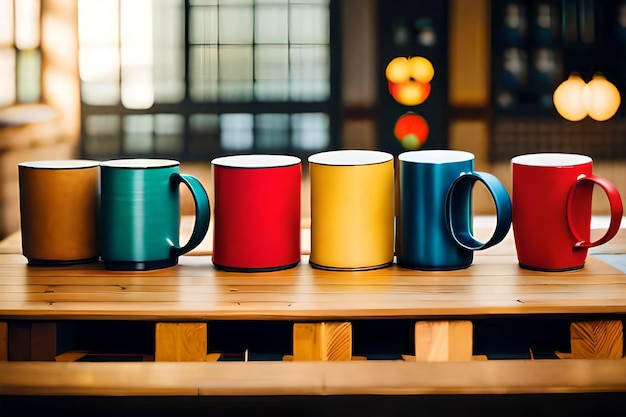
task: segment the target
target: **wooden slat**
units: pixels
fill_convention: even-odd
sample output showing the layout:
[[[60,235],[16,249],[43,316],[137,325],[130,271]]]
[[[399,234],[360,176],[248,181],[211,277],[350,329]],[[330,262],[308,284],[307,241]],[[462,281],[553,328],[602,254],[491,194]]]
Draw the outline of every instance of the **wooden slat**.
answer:
[[[621,359],[623,356],[624,337],[623,332],[623,325],[621,320],[607,320],[603,321],[594,321],[574,322],[570,325],[572,358],[595,359]]]
[[[573,361],[541,361],[517,360],[450,362],[351,361],[329,362],[219,362],[208,363],[170,362],[79,363],[65,362],[0,362],[0,395],[93,395],[97,396],[124,395],[128,396],[175,395],[199,396],[208,395],[403,395],[554,393],[620,392],[626,391],[626,361],[581,359]]]
[[[467,361],[472,360],[473,340],[473,329],[472,322],[468,320],[440,320],[438,321],[419,321],[415,323],[415,360],[420,361]]]
[[[155,361],[174,361],[178,362],[191,361],[206,361],[207,357],[207,323],[157,323],[155,335]]]
[[[295,323],[293,327],[293,361],[339,361],[352,359],[352,326],[350,322],[322,322],[320,323]]]

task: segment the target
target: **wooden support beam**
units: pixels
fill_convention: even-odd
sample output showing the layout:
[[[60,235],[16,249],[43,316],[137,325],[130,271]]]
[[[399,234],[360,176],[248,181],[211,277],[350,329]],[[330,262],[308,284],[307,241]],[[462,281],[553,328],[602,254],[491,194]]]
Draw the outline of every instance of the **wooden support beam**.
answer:
[[[207,356],[208,336],[206,323],[157,323],[155,335],[155,361],[207,361]]]
[[[472,360],[473,343],[473,327],[471,321],[461,320],[456,321],[418,321],[415,325],[415,360],[420,361],[468,361]]]
[[[8,322],[0,322],[0,361],[8,361]]]
[[[562,359],[622,359],[624,342],[623,331],[623,324],[621,320],[607,320],[605,321],[595,321],[573,322],[570,325],[570,331],[571,353],[556,353]]]
[[[320,323],[295,323],[293,329],[293,361],[348,361],[352,360],[352,326],[350,322],[322,322]]]
[[[7,356],[9,361],[54,361],[56,354],[56,322],[49,322],[13,322],[8,326],[7,333]]]

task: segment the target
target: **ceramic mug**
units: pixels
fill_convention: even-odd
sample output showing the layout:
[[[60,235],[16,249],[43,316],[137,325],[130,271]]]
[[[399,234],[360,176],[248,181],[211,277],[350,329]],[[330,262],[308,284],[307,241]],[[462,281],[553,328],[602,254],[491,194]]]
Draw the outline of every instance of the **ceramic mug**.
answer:
[[[139,271],[169,267],[178,264],[178,257],[192,250],[202,242],[208,230],[210,215],[210,208],[208,196],[200,181],[192,176],[179,173],[179,161],[164,159],[120,159],[101,162],[101,256],[106,269]],[[195,222],[190,238],[184,246],[179,245],[180,221],[180,184],[184,184],[191,192],[195,206]]]
[[[311,197],[311,242],[310,265],[316,268],[332,270],[365,270],[387,267],[393,263],[394,255],[394,162],[392,154],[371,150],[338,150],[313,154],[309,158]]]
[[[217,269],[230,271],[259,272],[286,269],[297,265],[301,258],[301,188],[302,172],[301,159],[294,156],[254,154],[228,156],[212,159],[212,165],[214,188],[214,237],[212,261]]]
[[[511,161],[512,174],[513,230],[517,255],[520,266],[527,269],[547,271],[564,271],[580,269],[584,266],[589,248],[605,243],[614,237],[619,230],[623,213],[623,204],[617,188],[609,180],[593,174],[593,161],[589,156],[576,154],[556,153],[540,153],[515,156]],[[599,186],[606,194],[610,207],[610,224],[603,236],[594,241],[590,240],[590,226],[592,210],[593,185]]]
[[[474,171],[474,155],[468,152],[453,150],[421,150],[404,152],[399,155],[398,176],[397,238],[396,251],[398,265],[407,268],[425,270],[451,270],[467,268],[472,264],[474,251],[486,249],[502,241],[510,229],[511,223],[511,202],[505,187],[499,179],[489,173]],[[495,206],[496,214],[496,226],[487,242],[478,241],[473,234],[472,189],[478,181],[482,183],[489,192]]]
[[[23,162],[18,164],[22,250],[30,265],[66,265],[99,261],[98,235],[99,162],[87,160],[50,160]]]

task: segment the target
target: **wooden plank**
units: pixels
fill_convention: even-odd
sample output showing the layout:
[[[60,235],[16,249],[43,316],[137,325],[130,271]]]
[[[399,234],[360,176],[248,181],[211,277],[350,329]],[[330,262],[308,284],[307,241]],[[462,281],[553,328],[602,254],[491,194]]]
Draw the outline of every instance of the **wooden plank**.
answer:
[[[570,327],[571,349],[572,351],[571,358],[580,359],[621,359],[623,356],[623,346],[624,342],[623,329],[623,325],[621,320],[607,320],[605,321],[587,321],[573,322]]]
[[[214,395],[429,395],[472,394],[532,394],[622,392],[626,391],[626,361],[581,359],[569,361],[549,360],[540,361],[515,360],[448,362],[365,361],[289,362],[125,362],[121,363],[31,362],[0,362],[0,395],[88,395],[99,396],[122,395],[128,396],[177,395],[195,396]]]
[[[207,323],[156,323],[155,346],[155,361],[207,361]]]
[[[439,321],[417,321],[415,324],[415,360],[420,361],[467,361],[472,360],[473,340],[473,329],[472,322],[467,320],[459,320],[449,321],[441,320]]]
[[[8,361],[8,322],[0,322],[0,361]]]
[[[352,359],[352,326],[350,322],[323,322],[319,323],[295,323],[293,327],[293,361],[348,361]]]

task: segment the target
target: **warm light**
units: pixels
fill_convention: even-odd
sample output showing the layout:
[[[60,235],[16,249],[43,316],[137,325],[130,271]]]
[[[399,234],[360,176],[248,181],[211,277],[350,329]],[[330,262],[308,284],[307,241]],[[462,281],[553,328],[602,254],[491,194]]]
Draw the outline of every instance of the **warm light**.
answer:
[[[429,133],[429,127],[425,119],[416,113],[411,112],[407,112],[396,121],[394,128],[394,135],[400,142],[403,147],[410,150],[415,150],[420,148],[427,140]]]
[[[573,73],[568,79],[558,86],[553,95],[553,102],[558,113],[567,120],[574,121],[578,121],[584,119],[587,115],[593,119],[599,121],[605,121],[612,117],[618,110],[621,100],[620,94],[616,87],[606,79],[603,75],[598,73],[594,74],[593,78],[589,83],[585,83],[579,74]]]
[[[385,71],[385,75],[388,82],[388,91],[397,102],[406,106],[414,106],[423,103],[429,96],[431,89],[430,82],[434,76],[434,67],[428,59],[418,56],[408,58],[404,57],[397,57],[391,60],[388,64]]]
[[[385,74],[387,80],[393,83],[399,83],[407,81],[410,77],[410,70],[407,58],[403,57],[396,57],[387,65]]]
[[[553,95],[553,102],[559,114],[564,118],[570,121],[578,121],[583,119],[588,115],[582,97],[586,84],[578,74],[574,73],[569,76],[569,78],[558,86]]]
[[[592,79],[587,85],[583,95],[588,113],[591,118],[597,121],[605,121],[612,117],[617,111],[621,102],[621,98],[618,89],[601,74],[595,74]]]
[[[419,56],[411,57],[408,62],[410,69],[410,74],[414,79],[423,83],[429,83],[434,76],[434,68],[430,61],[426,58]]]

